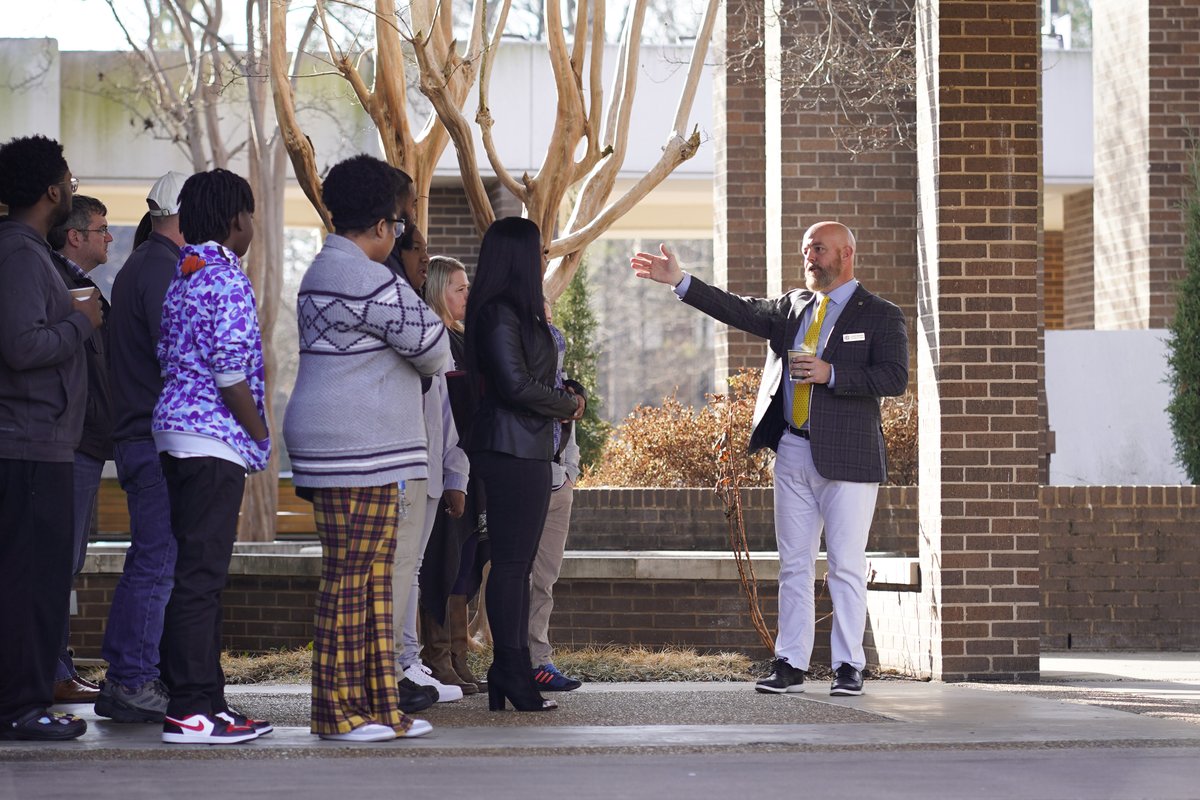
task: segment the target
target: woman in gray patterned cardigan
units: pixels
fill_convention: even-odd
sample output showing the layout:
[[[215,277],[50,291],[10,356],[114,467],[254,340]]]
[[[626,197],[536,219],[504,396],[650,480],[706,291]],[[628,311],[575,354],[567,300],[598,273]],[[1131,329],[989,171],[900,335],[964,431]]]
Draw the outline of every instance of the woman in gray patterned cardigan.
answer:
[[[302,280],[298,301],[300,360],[298,378],[286,412],[284,433],[297,489],[311,493],[324,558],[316,613],[313,662],[312,731],[323,738],[363,742],[422,735],[432,729],[428,723],[406,717],[399,708],[396,686],[392,597],[394,559],[397,547],[414,552],[399,563],[415,565],[416,541],[396,542],[399,481],[424,481],[428,474],[425,432],[421,408],[421,378],[435,375],[448,358],[449,346],[444,326],[410,287],[382,265],[402,229],[402,209],[411,199],[411,190],[389,164],[365,155],[334,165],[324,183],[323,198],[335,227]],[[400,576],[400,586],[410,584],[412,575]]]

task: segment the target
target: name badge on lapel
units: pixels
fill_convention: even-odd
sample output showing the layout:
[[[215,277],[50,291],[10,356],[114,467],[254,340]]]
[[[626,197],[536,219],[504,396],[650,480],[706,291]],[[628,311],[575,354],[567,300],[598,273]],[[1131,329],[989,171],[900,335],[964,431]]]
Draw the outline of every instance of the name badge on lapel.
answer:
[[[842,340],[844,342],[852,342],[865,341],[866,337],[865,332],[858,332],[856,333],[848,333],[843,335]]]

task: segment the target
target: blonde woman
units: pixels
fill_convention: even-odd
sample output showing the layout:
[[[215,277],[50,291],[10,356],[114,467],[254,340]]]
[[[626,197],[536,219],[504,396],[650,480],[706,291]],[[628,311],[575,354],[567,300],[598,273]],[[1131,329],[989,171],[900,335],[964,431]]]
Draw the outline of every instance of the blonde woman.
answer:
[[[480,588],[483,566],[487,561],[487,548],[480,543],[483,509],[483,487],[473,475],[468,485],[465,514],[453,519],[443,510],[439,511],[422,566],[420,581],[422,660],[432,671],[434,677],[442,683],[473,684],[479,692],[486,690],[486,683],[476,678],[467,664],[468,634],[467,604]],[[436,255],[428,261],[424,293],[425,301],[443,322],[449,335],[454,369],[464,370],[464,321],[470,284],[464,264],[452,258]],[[467,409],[454,408],[460,439],[465,437],[473,408]]]

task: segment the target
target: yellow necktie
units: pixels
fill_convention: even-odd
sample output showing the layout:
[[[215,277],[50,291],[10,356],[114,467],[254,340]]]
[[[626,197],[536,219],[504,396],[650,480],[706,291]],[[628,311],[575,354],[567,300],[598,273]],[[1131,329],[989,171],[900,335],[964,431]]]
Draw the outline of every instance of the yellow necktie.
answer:
[[[793,427],[800,428],[807,422],[809,415],[812,386],[808,384],[796,383],[794,386],[792,416]],[[822,296],[815,315],[805,335],[803,342],[806,348],[816,353],[818,347],[820,332],[825,315],[828,301],[828,296]]]

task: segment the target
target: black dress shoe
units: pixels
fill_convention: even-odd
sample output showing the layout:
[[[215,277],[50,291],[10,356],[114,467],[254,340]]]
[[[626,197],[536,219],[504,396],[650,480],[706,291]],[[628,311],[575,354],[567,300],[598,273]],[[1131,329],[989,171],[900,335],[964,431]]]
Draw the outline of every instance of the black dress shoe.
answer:
[[[755,688],[758,693],[804,693],[804,672],[794,667],[784,658],[777,658],[772,663],[773,672],[770,676],[757,682]]]
[[[75,676],[70,678],[54,682],[54,704],[62,704],[94,703],[99,697],[99,689],[96,685]]]
[[[862,672],[849,664],[842,664],[836,669],[835,676],[831,686],[830,694],[834,696],[858,696],[863,694],[863,679]]]

